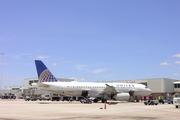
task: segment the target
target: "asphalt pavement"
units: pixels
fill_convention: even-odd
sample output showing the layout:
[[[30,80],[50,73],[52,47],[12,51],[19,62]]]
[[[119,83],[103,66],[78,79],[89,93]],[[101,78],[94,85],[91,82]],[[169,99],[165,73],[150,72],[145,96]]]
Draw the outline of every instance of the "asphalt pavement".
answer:
[[[12,100],[4,100],[0,99],[0,120],[180,120],[180,108],[175,108],[172,104],[168,104],[148,105],[144,105],[143,102],[134,103],[121,101],[123,102],[110,102],[110,104],[99,103],[85,104],[75,101],[71,103],[67,101],[51,102],[53,101],[25,101],[20,99]]]

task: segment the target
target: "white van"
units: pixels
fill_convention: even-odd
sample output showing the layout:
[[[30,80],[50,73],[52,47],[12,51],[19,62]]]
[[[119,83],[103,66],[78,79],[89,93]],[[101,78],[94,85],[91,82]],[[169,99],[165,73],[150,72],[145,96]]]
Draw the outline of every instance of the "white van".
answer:
[[[180,105],[180,94],[174,94],[173,103],[177,109]]]
[[[41,95],[40,100],[39,98],[40,102],[42,100],[49,100],[47,101],[51,100],[50,95]]]

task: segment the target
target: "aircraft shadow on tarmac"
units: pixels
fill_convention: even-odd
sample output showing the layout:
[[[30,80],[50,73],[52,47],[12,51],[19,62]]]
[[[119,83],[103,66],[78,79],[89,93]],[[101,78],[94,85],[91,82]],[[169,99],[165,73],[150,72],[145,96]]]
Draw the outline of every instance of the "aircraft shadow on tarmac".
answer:
[[[50,104],[52,103],[44,102],[37,102],[40,104]]]

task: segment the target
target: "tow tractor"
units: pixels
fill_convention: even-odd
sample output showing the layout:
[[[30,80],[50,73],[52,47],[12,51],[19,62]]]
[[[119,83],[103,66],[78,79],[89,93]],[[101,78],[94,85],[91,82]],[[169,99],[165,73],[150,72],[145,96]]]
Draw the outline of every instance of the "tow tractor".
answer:
[[[158,100],[148,100],[143,102],[145,103],[143,104],[148,105],[158,105]]]

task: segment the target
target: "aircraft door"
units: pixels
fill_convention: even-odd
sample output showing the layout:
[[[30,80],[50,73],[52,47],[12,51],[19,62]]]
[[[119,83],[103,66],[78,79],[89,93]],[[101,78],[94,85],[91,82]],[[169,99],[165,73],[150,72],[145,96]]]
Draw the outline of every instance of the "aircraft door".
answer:
[[[132,97],[134,95],[134,91],[129,91],[129,95]]]
[[[83,89],[81,96],[86,97],[88,96],[89,92],[90,91],[84,90]]]
[[[129,95],[130,95],[129,101],[134,101],[134,91],[129,91]]]

